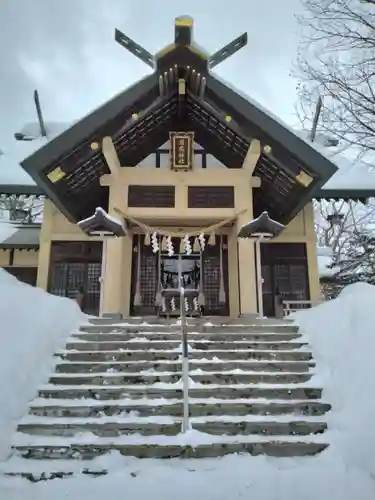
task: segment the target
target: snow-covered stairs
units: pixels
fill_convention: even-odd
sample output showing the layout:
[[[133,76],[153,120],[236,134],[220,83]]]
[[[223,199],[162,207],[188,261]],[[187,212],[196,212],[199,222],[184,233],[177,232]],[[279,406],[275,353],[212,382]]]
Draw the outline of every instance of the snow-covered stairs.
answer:
[[[191,431],[182,435],[181,335],[177,324],[146,324],[140,320],[126,323],[111,324],[99,320],[94,324],[84,326],[72,335],[59,357],[55,372],[46,386],[40,388],[38,398],[31,402],[28,415],[20,422],[14,446],[15,455],[33,459],[91,459],[117,449],[121,454],[143,458],[198,457],[212,457],[240,451],[254,455],[291,456],[314,455],[328,446],[324,436],[326,428],[324,415],[331,407],[321,400],[322,390],[310,381],[315,366],[308,346],[303,342],[296,326],[290,322],[277,322],[273,320],[252,320],[250,324],[209,324],[196,320],[190,320],[189,332],[190,402]]]

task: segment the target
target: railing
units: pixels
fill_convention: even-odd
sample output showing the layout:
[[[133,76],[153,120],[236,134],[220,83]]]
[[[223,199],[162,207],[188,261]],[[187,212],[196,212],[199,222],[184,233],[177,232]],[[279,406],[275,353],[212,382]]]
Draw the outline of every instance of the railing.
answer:
[[[189,371],[188,348],[185,307],[185,290],[182,279],[179,287],[180,293],[180,315],[181,327],[182,349],[182,372],[183,394],[183,413],[182,432],[187,432],[190,426],[189,423]]]
[[[182,348],[182,373],[183,395],[183,411],[182,432],[186,432],[190,429],[189,416],[189,370],[188,347],[187,329],[185,307],[185,298],[188,296],[198,296],[198,290],[187,289],[186,291],[181,279],[180,285],[178,289],[166,289],[162,290],[163,297],[170,298],[179,295],[180,299],[180,313]]]
[[[289,316],[293,313],[296,312],[306,309],[308,309],[320,304],[322,301],[300,300],[284,300],[283,302],[282,300],[283,312],[283,317],[285,318]]]

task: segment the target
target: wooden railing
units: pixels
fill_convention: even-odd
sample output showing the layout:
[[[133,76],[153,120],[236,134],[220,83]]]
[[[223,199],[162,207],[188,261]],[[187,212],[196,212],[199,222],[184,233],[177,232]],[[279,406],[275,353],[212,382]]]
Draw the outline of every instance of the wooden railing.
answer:
[[[322,301],[300,300],[285,300],[282,302],[283,310],[283,316],[284,318],[295,312],[296,312],[313,307],[320,304]]]

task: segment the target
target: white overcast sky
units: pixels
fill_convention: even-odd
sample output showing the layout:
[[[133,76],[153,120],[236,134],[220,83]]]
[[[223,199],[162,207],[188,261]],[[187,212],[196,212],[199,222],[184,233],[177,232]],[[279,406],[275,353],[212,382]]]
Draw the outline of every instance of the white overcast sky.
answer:
[[[26,124],[36,119],[33,97],[34,88],[39,90],[45,121],[68,122],[77,120],[148,72],[148,68],[114,41],[114,28],[118,28],[153,53],[173,40],[173,20],[177,15],[188,14],[194,18],[194,40],[209,51],[213,52],[243,32],[248,31],[249,41],[247,46],[217,69],[218,74],[249,95],[291,125],[298,123],[294,112],[296,81],[289,75],[297,53],[299,38],[295,14],[301,9],[300,0],[230,0],[192,0],[188,2],[179,0],[55,0],[1,0],[0,17],[0,149],[5,152],[0,158],[0,182],[25,182],[26,177],[16,163],[29,153],[30,144],[16,142],[12,135]]]

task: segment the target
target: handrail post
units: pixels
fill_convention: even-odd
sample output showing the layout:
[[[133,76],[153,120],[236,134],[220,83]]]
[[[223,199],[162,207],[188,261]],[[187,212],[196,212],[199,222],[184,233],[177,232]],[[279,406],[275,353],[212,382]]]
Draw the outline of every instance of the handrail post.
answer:
[[[189,420],[189,370],[188,347],[186,324],[185,307],[185,291],[181,276],[179,285],[180,291],[180,310],[182,345],[182,371],[183,393],[183,413],[182,432],[186,432],[190,429]]]

